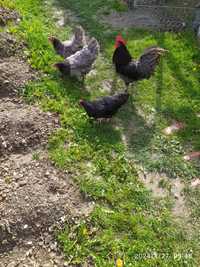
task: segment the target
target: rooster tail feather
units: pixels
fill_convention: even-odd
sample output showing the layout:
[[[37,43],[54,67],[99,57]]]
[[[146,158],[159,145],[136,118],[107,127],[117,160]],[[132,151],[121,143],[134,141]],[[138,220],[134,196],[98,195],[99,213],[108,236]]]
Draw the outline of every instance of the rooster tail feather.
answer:
[[[146,54],[150,53],[161,54],[161,55],[166,53],[170,51],[167,50],[156,46],[152,46],[146,49],[145,50],[143,54],[143,55]]]
[[[138,70],[140,73],[142,78],[148,78],[153,74],[155,70],[157,65],[159,64],[161,57],[162,56],[168,51],[164,49],[159,47],[149,47],[149,48],[145,50],[143,54],[140,58],[138,62]]]

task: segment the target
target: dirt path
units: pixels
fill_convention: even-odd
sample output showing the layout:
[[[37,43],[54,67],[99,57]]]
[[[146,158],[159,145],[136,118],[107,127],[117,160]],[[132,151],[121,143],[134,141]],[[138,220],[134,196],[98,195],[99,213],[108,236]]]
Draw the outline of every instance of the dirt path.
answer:
[[[72,181],[69,174],[55,168],[48,158],[46,147],[49,135],[53,133],[59,126],[59,120],[54,114],[48,113],[43,113],[38,107],[27,105],[18,95],[19,89],[29,81],[36,78],[37,74],[33,71],[22,56],[21,51],[24,45],[18,43],[11,35],[4,33],[0,33],[0,267],[29,266],[64,266],[64,261],[63,257],[60,253],[54,235],[54,227],[60,227],[67,218],[73,219],[82,216],[86,216],[91,211],[92,205],[84,200],[75,184]]]

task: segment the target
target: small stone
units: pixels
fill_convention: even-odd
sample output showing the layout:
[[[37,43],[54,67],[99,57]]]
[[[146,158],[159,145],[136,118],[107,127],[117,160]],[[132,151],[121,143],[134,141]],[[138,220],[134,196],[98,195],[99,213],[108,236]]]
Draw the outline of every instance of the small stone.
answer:
[[[2,244],[3,245],[4,245],[8,244],[8,240],[6,239],[5,239],[1,242]]]
[[[54,243],[50,245],[50,249],[53,251],[57,251],[57,242],[54,242]]]
[[[48,177],[49,177],[50,174],[49,171],[46,171],[45,175],[43,176]]]
[[[2,146],[5,148],[7,148],[7,142],[5,140],[3,143],[2,141]]]
[[[52,267],[52,264],[48,263],[46,263],[42,266],[45,267]]]
[[[196,187],[200,185],[200,178],[199,178],[195,179],[195,180],[191,182],[191,187]]]
[[[43,241],[41,241],[38,243],[41,248],[43,245]]]
[[[23,229],[27,229],[28,227],[28,225],[26,223],[23,227]]]
[[[4,80],[3,83],[5,85],[10,83],[10,81],[8,80]]]
[[[26,257],[31,257],[33,253],[33,249],[32,248],[26,252]]]
[[[21,187],[27,184],[27,182],[25,181],[21,181],[18,183],[20,187]]]
[[[52,238],[49,234],[48,236],[45,237],[45,244],[49,244],[51,242]]]
[[[175,193],[174,198],[178,200],[179,199],[179,195],[177,193],[176,195]]]
[[[33,242],[32,241],[28,241],[26,244],[29,246],[32,246]]]
[[[55,258],[55,254],[56,253],[52,252],[49,254],[52,259]]]
[[[178,132],[178,131],[183,129],[185,126],[182,122],[178,122],[176,120],[173,124],[163,130],[164,134],[169,135],[174,134],[172,133]]]

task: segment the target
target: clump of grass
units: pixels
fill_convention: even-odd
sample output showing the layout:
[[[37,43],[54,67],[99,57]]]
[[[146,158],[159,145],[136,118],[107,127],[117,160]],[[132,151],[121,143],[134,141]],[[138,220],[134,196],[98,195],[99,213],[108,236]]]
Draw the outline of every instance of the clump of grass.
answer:
[[[34,152],[32,156],[32,159],[36,161],[38,161],[40,158],[40,154],[38,152]]]
[[[13,4],[12,1],[6,0],[0,0],[0,7],[8,8],[13,9],[15,8],[14,2]]]

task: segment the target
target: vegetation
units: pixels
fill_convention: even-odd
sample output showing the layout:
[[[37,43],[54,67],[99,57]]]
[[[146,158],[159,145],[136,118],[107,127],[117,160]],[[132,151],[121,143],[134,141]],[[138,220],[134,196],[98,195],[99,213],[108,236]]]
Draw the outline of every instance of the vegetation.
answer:
[[[171,178],[181,177],[185,181],[189,181],[199,173],[198,166],[183,161],[182,157],[187,149],[200,149],[199,131],[200,125],[200,120],[196,115],[200,110],[199,71],[200,67],[200,54],[192,33],[188,32],[177,34],[156,32],[141,30],[122,30],[122,34],[128,39],[128,47],[137,58],[146,46],[158,44],[170,51],[162,63],[156,74],[152,79],[138,83],[137,86],[131,88],[131,98],[127,106],[121,110],[112,123],[99,125],[89,121],[83,110],[79,106],[77,101],[81,98],[92,99],[107,93],[102,87],[102,82],[106,80],[112,82],[111,78],[115,76],[111,64],[111,56],[113,51],[114,39],[117,32],[99,21],[100,14],[107,14],[109,10],[115,9],[120,11],[126,8],[120,1],[110,0],[80,0],[58,0],[54,2],[37,0],[15,1],[0,1],[0,4],[6,6],[17,9],[22,16],[22,22],[17,26],[10,26],[9,30],[19,38],[23,38],[27,42],[26,54],[31,65],[42,73],[40,80],[31,83],[24,89],[24,95],[28,102],[38,102],[46,110],[59,113],[62,127],[49,139],[49,155],[53,162],[60,168],[66,169],[78,184],[85,197],[95,201],[95,208],[88,218],[84,218],[80,221],[69,220],[65,230],[57,235],[66,256],[66,261],[70,264],[93,262],[97,267],[122,266],[199,266],[198,243],[199,236],[190,238],[174,219],[171,212],[171,205],[169,199],[154,199],[151,194],[138,179],[136,168],[138,164],[148,171],[165,172]],[[59,59],[48,42],[47,35],[54,34],[62,38],[68,37],[72,29],[68,26],[57,28],[53,11],[54,6],[73,10],[89,33],[95,36],[100,41],[102,53],[96,63],[96,73],[87,76],[85,88],[77,81],[70,79],[62,80],[58,73],[50,66]],[[162,129],[174,119],[179,120],[186,123],[187,127],[180,133],[171,137],[165,137],[162,133]],[[198,205],[194,205],[193,217],[197,219],[199,214]],[[119,90],[125,85],[117,79],[115,90]],[[198,197],[200,192],[195,192]],[[188,196],[192,193],[188,190]]]

